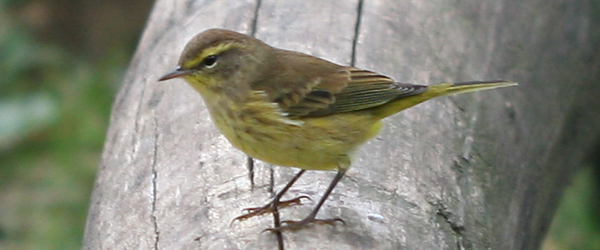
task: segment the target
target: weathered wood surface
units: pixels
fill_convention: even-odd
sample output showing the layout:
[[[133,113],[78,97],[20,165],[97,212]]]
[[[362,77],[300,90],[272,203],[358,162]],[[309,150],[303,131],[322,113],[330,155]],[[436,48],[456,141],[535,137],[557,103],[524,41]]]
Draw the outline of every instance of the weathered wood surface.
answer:
[[[286,249],[536,249],[548,227],[558,200],[571,175],[589,156],[599,137],[600,90],[597,19],[591,18],[591,1],[552,1],[540,0],[388,1],[382,0],[356,1],[225,1],[159,0],[156,4],[120,92],[116,99],[87,222],[84,243],[86,249],[276,249],[274,235],[259,232],[272,225],[272,216],[265,216],[231,224],[231,219],[240,214],[242,208],[260,205],[268,201],[268,168],[260,163],[257,168],[257,187],[252,191],[248,182],[244,154],[233,148],[212,124],[200,96],[181,80],[157,83],[156,79],[173,68],[184,45],[194,34],[211,27],[227,28],[253,35],[275,46],[313,54],[336,62],[379,71],[401,81],[427,84],[456,80],[509,79],[520,83],[519,87],[438,99],[418,106],[390,118],[382,133],[358,152],[348,176],[342,180],[320,213],[320,217],[342,217],[347,226],[316,226],[311,229],[284,233]],[[291,195],[305,194],[318,199],[335,173],[314,172],[305,175],[293,188]],[[282,210],[282,219],[301,219],[313,207],[309,204]],[[290,179],[295,169],[275,167],[276,190]]]

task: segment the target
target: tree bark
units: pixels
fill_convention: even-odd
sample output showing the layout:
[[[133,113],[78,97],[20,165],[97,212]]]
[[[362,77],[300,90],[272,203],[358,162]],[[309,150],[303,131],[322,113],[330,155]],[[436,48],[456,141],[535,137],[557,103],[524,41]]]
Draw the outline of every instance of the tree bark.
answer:
[[[246,207],[262,205],[269,200],[269,167],[262,163],[257,166],[255,190],[251,190],[245,167],[245,155],[231,146],[212,124],[201,97],[181,80],[157,83],[159,77],[173,68],[184,45],[195,34],[212,27],[226,28],[252,35],[274,46],[315,55],[339,63],[377,71],[400,81],[424,84],[451,81],[506,79],[521,83],[518,87],[440,98],[415,107],[389,118],[381,134],[358,151],[352,166],[319,213],[320,218],[341,217],[347,224],[334,226],[316,225],[307,229],[284,233],[286,249],[537,249],[547,230],[561,194],[573,172],[598,152],[600,129],[599,42],[597,8],[591,1],[502,0],[420,1],[363,0],[347,1],[284,1],[268,0],[240,1],[158,0],[115,102],[85,231],[84,249],[277,249],[276,237],[262,229],[274,226],[271,215],[230,223]],[[288,197],[307,195],[317,201],[335,173],[329,172],[309,172],[291,189]],[[282,219],[300,219],[307,215],[315,202],[280,210]],[[275,167],[275,190],[280,189],[298,169]]]

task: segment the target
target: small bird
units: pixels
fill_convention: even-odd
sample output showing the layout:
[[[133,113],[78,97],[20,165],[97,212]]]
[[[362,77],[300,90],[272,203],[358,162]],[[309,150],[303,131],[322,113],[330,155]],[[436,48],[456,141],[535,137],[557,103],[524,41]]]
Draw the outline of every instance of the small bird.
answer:
[[[445,83],[429,86],[397,82],[389,77],[367,70],[340,65],[306,54],[274,48],[255,38],[229,30],[219,29],[210,29],[196,35],[185,47],[175,70],[161,77],[159,81],[182,77],[202,96],[214,123],[231,143],[249,156],[275,165],[300,168],[298,174],[265,206],[247,209],[249,212],[236,218],[241,220],[273,211],[275,207],[280,207],[299,202],[302,197],[286,201],[281,201],[282,196],[306,170],[336,170],[337,174],[314,209],[305,219],[297,221],[285,221],[285,225],[271,230],[276,231],[301,228],[312,223],[324,223],[331,224],[342,219],[316,219],[318,211],[351,164],[350,156],[357,147],[377,135],[382,127],[382,119],[435,97],[518,85],[514,82],[499,80],[456,83]]]

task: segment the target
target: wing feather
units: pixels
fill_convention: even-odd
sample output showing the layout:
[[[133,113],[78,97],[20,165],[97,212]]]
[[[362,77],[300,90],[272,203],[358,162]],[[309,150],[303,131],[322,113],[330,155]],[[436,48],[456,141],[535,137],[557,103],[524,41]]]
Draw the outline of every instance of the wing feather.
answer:
[[[277,97],[275,100],[280,106],[284,113],[291,117],[318,117],[341,113],[363,110],[376,107],[401,98],[422,93],[427,89],[427,86],[394,82],[391,78],[375,73],[376,72],[347,67],[349,68],[343,68],[330,75],[318,78],[308,84],[299,85],[303,88],[294,89]]]

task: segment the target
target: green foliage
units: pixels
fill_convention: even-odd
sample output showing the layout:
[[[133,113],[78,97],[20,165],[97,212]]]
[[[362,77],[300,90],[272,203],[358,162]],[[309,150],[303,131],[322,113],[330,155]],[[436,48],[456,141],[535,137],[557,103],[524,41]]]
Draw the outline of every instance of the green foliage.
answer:
[[[581,170],[575,177],[571,186],[566,190],[545,242],[542,248],[544,250],[600,250],[600,211],[598,210],[600,203],[597,192],[599,184],[598,170],[594,171],[590,166]]]
[[[97,64],[77,58],[65,50],[35,41],[27,31],[2,19],[7,15],[0,9],[0,22],[5,23],[0,30],[0,66],[2,73],[0,80],[0,191],[0,249],[80,249],[88,205],[96,170],[99,162],[110,113],[110,107],[123,71],[129,52],[116,50],[110,53]]]

